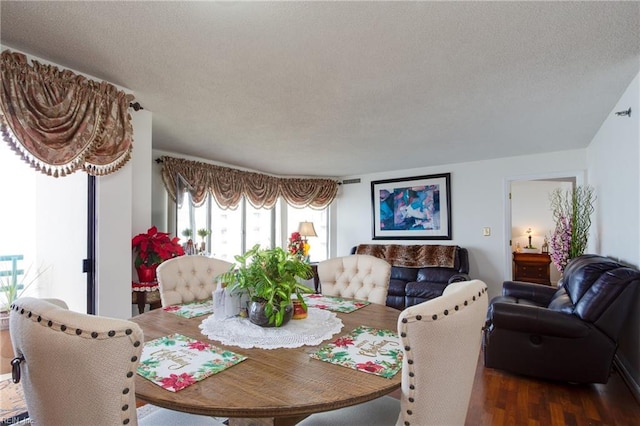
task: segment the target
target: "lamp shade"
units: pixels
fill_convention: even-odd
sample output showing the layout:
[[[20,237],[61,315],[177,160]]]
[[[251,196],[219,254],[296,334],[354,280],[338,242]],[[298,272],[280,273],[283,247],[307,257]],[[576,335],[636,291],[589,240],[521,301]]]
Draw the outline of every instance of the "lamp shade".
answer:
[[[303,221],[305,222],[300,222],[298,231],[301,236],[306,237],[317,237],[317,234],[314,227],[313,223],[311,222]]]

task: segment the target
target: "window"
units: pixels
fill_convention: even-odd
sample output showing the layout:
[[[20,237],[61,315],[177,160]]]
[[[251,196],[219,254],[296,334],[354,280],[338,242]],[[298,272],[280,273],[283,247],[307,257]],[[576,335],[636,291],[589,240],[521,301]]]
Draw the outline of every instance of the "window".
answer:
[[[197,243],[198,248],[201,241],[196,231],[202,228],[211,229],[211,234],[207,237],[205,254],[230,262],[234,262],[234,256],[242,253],[257,244],[263,247],[281,246],[286,248],[288,239],[292,232],[297,231],[300,222],[305,221],[313,222],[318,237],[309,237],[310,251],[310,259],[314,262],[327,259],[327,253],[328,229],[327,210],[314,210],[310,208],[296,209],[281,201],[272,209],[256,209],[244,199],[236,209],[223,209],[209,196],[206,202],[200,207],[193,207],[187,197],[177,212],[177,222],[178,236],[182,235],[182,231],[186,229],[192,229],[192,240]],[[181,236],[181,242],[186,243],[185,237]]]
[[[211,249],[210,256],[231,262],[233,262],[235,254],[240,254],[244,252],[243,243],[243,225],[244,207],[242,202],[235,210],[221,208],[209,198],[208,202],[204,205],[209,206],[209,216],[211,219],[211,228],[210,243]]]
[[[18,276],[18,282],[22,280],[26,283],[34,281],[25,291],[24,296],[55,298],[64,300],[71,309],[80,312],[87,312],[87,278],[81,267],[83,259],[87,257],[87,175],[79,172],[60,178],[55,178],[37,173],[3,141],[0,145],[0,179],[3,183],[2,190],[4,204],[0,224],[0,256],[23,256],[17,263],[17,269],[24,272]],[[0,271],[13,270],[12,262],[2,261],[0,265]],[[4,295],[0,293],[0,306],[4,301]],[[2,280],[11,278],[5,275]]]

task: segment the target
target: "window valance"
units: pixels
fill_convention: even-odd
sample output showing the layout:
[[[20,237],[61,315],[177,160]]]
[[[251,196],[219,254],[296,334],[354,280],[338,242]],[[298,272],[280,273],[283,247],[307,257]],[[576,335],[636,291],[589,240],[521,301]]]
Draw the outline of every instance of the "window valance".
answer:
[[[4,50],[0,60],[0,68],[2,83],[0,90],[0,129],[3,138],[24,160],[43,173],[56,177],[70,174],[81,168],[91,175],[105,175],[116,171],[129,160],[132,147],[132,129],[128,107],[134,96],[125,93],[109,83],[93,81],[70,71],[32,61],[33,65],[29,65],[25,55]]]
[[[178,173],[186,183],[193,202],[198,207],[205,202],[207,194],[211,195],[221,207],[236,208],[244,195],[255,208],[270,208],[274,206],[278,198],[282,197],[289,204],[295,207],[309,207],[318,209],[327,207],[335,198],[338,188],[338,181],[326,178],[294,178],[280,177],[245,171],[189,160],[164,156],[162,160],[162,179],[167,190],[173,201],[182,194],[176,194]]]

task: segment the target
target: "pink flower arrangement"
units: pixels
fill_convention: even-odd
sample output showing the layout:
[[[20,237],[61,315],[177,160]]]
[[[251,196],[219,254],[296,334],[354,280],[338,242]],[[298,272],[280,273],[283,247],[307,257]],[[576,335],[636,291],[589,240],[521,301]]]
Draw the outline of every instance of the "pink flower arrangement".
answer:
[[[593,204],[595,200],[594,190],[590,187],[578,186],[572,189],[564,191],[559,187],[550,194],[551,208],[556,224],[555,229],[550,238],[551,258],[558,271],[562,273],[570,260],[583,254],[586,248],[591,221],[590,217],[594,209]]]
[[[550,243],[551,252],[550,256],[552,261],[561,274],[568,263],[570,250],[572,232],[571,225],[571,219],[565,216],[561,216],[556,224],[556,228],[551,236]]]

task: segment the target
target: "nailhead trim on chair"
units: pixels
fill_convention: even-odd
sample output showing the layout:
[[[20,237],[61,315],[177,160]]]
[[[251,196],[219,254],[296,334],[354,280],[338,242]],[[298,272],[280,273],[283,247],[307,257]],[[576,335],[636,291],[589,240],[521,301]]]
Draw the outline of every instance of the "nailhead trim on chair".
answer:
[[[422,315],[417,315],[414,317],[406,317],[402,319],[401,324],[400,336],[407,356],[407,362],[409,370],[408,375],[411,379],[415,377],[415,373],[413,369],[414,360],[410,358],[410,353],[411,349],[408,341],[407,340],[407,332],[405,324],[412,322],[424,320]],[[431,321],[435,321],[441,318],[446,317],[460,311],[460,305],[456,305],[451,309],[444,309],[441,315],[437,314],[432,315]],[[407,397],[408,403],[415,403],[415,396],[413,392],[415,389],[415,383],[410,379],[409,386],[410,393]],[[487,287],[483,287],[477,296],[472,296],[471,301],[467,300],[463,302],[464,307],[468,306],[479,298],[485,293],[487,292]],[[413,413],[409,407],[404,414],[403,412],[403,424],[406,426],[410,426],[411,422],[405,418],[405,415],[410,417]]]
[[[60,331],[70,335],[75,335],[82,338],[88,338],[95,339],[100,338],[104,339],[106,338],[130,336],[133,332],[133,330],[129,328],[117,331],[111,330],[105,333],[92,332],[88,334],[83,332],[81,329],[69,330],[66,325],[56,323],[50,320],[46,320],[46,326]],[[122,407],[122,412],[128,412],[124,415],[136,415],[135,406],[132,412],[129,406],[126,402]],[[11,304],[10,309],[14,310],[22,315],[25,313],[25,309],[15,304]],[[42,316],[38,315],[36,319],[36,322],[44,325]],[[127,379],[133,379],[134,373],[130,370],[126,375]],[[123,418],[123,425],[126,425],[130,423],[130,417]],[[131,343],[136,348],[140,346],[141,342],[137,340]],[[123,396],[128,394],[131,390],[128,388],[124,388],[122,394]],[[131,357],[131,362],[134,363],[139,359],[135,355]],[[26,317],[32,319],[32,312],[28,312]]]

